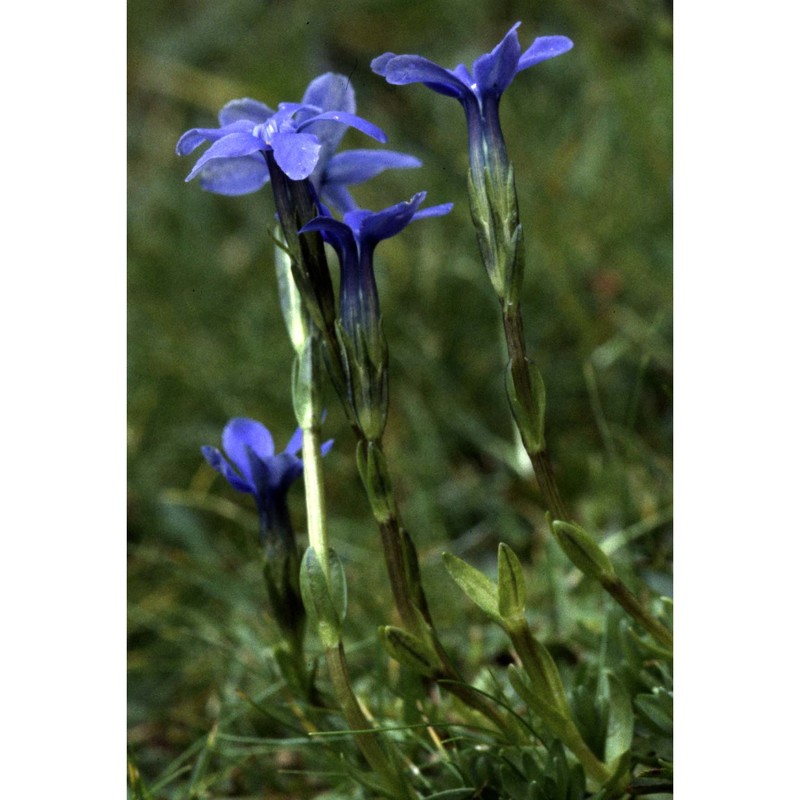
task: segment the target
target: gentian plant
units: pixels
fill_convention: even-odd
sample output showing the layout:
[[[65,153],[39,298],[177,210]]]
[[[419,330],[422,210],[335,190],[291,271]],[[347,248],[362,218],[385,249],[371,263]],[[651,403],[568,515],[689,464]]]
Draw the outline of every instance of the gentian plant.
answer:
[[[492,52],[449,70],[421,56],[386,53],[372,61],[372,69],[393,85],[418,83],[458,101],[466,113],[469,157],[468,196],[481,258],[499,301],[508,353],[506,388],[510,407],[539,484],[552,537],[579,572],[613,597],[639,629],[608,626],[598,658],[578,677],[566,679],[556,657],[530,623],[524,564],[506,543],[498,546],[496,581],[451,553],[443,559],[451,578],[505,636],[512,654],[506,670],[487,668],[489,680],[471,680],[443,644],[424,591],[417,547],[401,520],[383,443],[389,411],[389,358],[374,264],[376,247],[419,219],[447,215],[453,203],[422,207],[426,192],[376,212],[360,208],[349,189],[389,168],[419,167],[416,157],[388,150],[337,150],[348,127],[384,143],[382,129],[357,114],[353,90],[345,76],[329,72],[311,81],[300,102],[280,102],[275,109],[249,98],[231,101],[219,112],[219,128],[193,128],[179,138],[177,152],[184,156],[209,143],[185,180],[199,179],[204,190],[238,196],[270,186],[277,225],[270,221],[281,308],[294,352],[291,392],[298,429],[279,454],[268,429],[254,419],[232,418],[222,433],[223,451],[204,446],[205,460],[237,490],[251,495],[256,502],[270,607],[294,660],[278,664],[290,690],[304,693],[302,709],[293,697],[292,707],[302,729],[331,739],[334,750],[346,730],[361,756],[337,754],[337,770],[356,781],[371,798],[495,797],[516,800],[607,800],[648,794],[645,766],[661,769],[652,785],[663,789],[667,764],[634,753],[635,708],[651,720],[663,721],[669,699],[672,635],[654,602],[624,585],[608,553],[569,514],[559,492],[544,442],[544,380],[526,353],[521,310],[524,246],[515,177],[500,125],[499,101],[518,73],[573,48],[567,36],[541,36],[522,52],[516,23]],[[347,598],[345,569],[329,539],[322,461],[332,442],[320,443],[326,374],[339,397],[356,441],[356,463],[377,528],[397,618],[380,626],[376,637],[402,670],[389,700],[360,697],[347,654]],[[304,477],[308,546],[301,558],[290,517],[288,491],[302,473]],[[327,683],[318,675],[303,641],[307,617],[317,634],[327,668]],[[627,685],[606,666],[611,653],[625,651],[633,677]],[[405,725],[390,732],[375,710],[399,704]],[[427,750],[403,732],[424,729],[435,746]],[[337,298],[325,244],[336,253],[339,269]],[[650,694],[635,707],[629,686],[638,680]]]

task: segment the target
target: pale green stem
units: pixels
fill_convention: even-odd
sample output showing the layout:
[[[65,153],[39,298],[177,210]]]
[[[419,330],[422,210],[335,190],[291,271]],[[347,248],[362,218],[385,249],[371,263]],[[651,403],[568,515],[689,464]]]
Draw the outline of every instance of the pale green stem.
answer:
[[[392,746],[377,733],[364,732],[372,727],[352,687],[343,644],[340,637],[337,647],[326,647],[325,653],[334,695],[347,724],[355,732],[354,737],[362,753],[372,769],[386,780],[393,796],[401,800],[416,800],[418,794],[403,780],[397,757],[383,748]],[[315,552],[326,580],[330,582],[330,558],[327,533],[327,522],[320,447],[320,427],[318,421],[321,417],[317,393],[309,392],[309,401],[312,405],[310,417],[313,421],[311,425],[302,427],[302,448],[309,545]],[[318,363],[315,359],[312,363],[311,381],[316,380]]]
[[[309,543],[314,550],[325,574],[326,579],[330,580],[330,570],[328,550],[325,500],[322,479],[320,444],[320,434],[318,425],[313,425],[309,428],[303,428],[303,440],[302,449]]]

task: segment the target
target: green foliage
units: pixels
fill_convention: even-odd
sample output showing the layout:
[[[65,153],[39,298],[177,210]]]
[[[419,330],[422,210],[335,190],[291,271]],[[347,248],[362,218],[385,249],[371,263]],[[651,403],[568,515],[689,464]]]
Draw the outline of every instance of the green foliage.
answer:
[[[565,33],[577,43],[571,54],[523,74],[503,99],[503,125],[515,169],[528,260],[520,296],[529,348],[547,387],[547,440],[566,502],[639,599],[671,592],[671,24],[666,3],[525,3],[421,2],[207,0],[197,3],[132,0],[129,7],[129,686],[130,796],[147,800],[223,797],[364,797],[367,768],[333,708],[323,666],[316,671],[318,696],[290,700],[276,625],[267,615],[255,515],[202,461],[199,446],[218,443],[223,424],[235,414],[262,418],[284,441],[294,428],[290,368],[295,351],[285,335],[273,266],[273,207],[267,193],[224,199],[182,182],[190,165],[173,154],[176,140],[186,128],[209,124],[228,98],[249,95],[270,103],[298,99],[310,78],[328,68],[351,75],[361,113],[387,131],[390,147],[420,156],[424,168],[383,175],[355,191],[361,204],[374,210],[426,188],[430,203],[455,201],[453,213],[383,244],[376,265],[392,374],[385,451],[403,519],[419,547],[419,568],[440,637],[468,681],[502,703],[528,738],[500,744],[485,721],[386,656],[375,629],[392,622],[391,599],[368,501],[360,488],[354,438],[329,386],[324,437],[337,440],[324,465],[331,542],[340,554],[350,593],[343,629],[356,691],[415,769],[411,777],[422,796],[569,800],[587,795],[585,772],[517,696],[503,667],[515,657],[504,633],[483,614],[517,612],[524,580],[525,620],[552,655],[580,730],[597,758],[628,763],[631,789],[642,795],[669,792],[672,778],[671,660],[554,547],[550,549],[542,505],[507,412],[499,314],[472,232],[466,182],[466,135],[458,105],[418,87],[394,89],[369,72],[369,59],[386,50],[422,53],[451,66],[487,51],[517,18],[524,47],[536,34]],[[523,579],[510,561],[501,566],[502,608],[494,581],[495,553],[501,540],[518,553]],[[452,565],[477,595],[479,609],[448,579]],[[299,488],[290,498],[297,530],[303,531],[304,506]],[[666,625],[670,608],[656,600],[649,609]],[[368,146],[351,131],[346,147]],[[309,671],[321,657],[312,640]]]

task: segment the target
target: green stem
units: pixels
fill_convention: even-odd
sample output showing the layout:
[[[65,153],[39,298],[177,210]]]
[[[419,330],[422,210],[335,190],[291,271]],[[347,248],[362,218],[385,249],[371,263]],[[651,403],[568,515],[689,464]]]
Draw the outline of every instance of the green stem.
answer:
[[[392,796],[402,800],[416,800],[417,795],[406,783],[401,776],[396,759],[391,758],[383,749],[377,733],[364,733],[372,727],[353,690],[349,675],[343,644],[340,638],[336,647],[326,647],[325,654],[335,698],[346,722],[353,732],[356,743],[372,769],[386,781],[392,792]],[[314,407],[310,416],[314,421],[311,425],[303,428],[303,460],[309,544],[316,554],[326,580],[330,582],[330,553],[328,545],[326,512],[320,450],[319,408]],[[309,393],[310,402],[317,407],[317,395]],[[311,369],[316,373],[316,361]]]
[[[518,306],[509,306],[501,303],[503,320],[503,325],[512,378],[518,400],[526,409],[531,419],[541,413],[535,407],[534,393],[530,377],[529,362],[526,352],[522,316]],[[535,450],[526,445],[526,451],[532,463],[535,475],[546,506],[555,519],[570,520],[569,514],[559,492],[550,458],[546,450]]]
[[[418,560],[416,549],[409,535],[403,536],[398,515],[386,509],[397,509],[389,474],[380,474],[377,481],[384,495],[379,516],[374,506],[373,512],[379,528],[385,560],[394,602],[403,624],[409,631],[431,644],[439,659],[439,671],[435,678],[441,685],[467,705],[480,713],[501,731],[512,738],[518,738],[516,731],[496,706],[484,695],[472,689],[449,658],[437,635],[420,577],[409,575],[409,564],[417,564]],[[375,459],[375,470],[384,470],[386,462],[382,459]],[[382,451],[382,441],[378,440],[372,444]]]
[[[504,626],[513,644],[531,684],[532,695],[537,704],[533,707],[552,734],[561,740],[579,760],[590,777],[602,786],[613,776],[586,744],[571,717],[571,712],[564,687],[554,661],[544,646],[535,639],[523,617],[515,621],[507,620]]]
[[[330,580],[330,567],[328,549],[326,515],[324,489],[322,481],[319,426],[315,424],[308,428],[303,428],[302,450],[309,544],[315,550],[327,580]]]
[[[559,737],[580,761],[588,776],[600,786],[604,785],[613,777],[610,772],[591,750],[583,739],[574,723],[566,719],[564,729],[559,732]]]
[[[394,796],[403,800],[417,800],[418,795],[403,778],[396,758],[392,758],[383,748],[377,731],[373,733],[366,732],[373,726],[366,716],[353,690],[341,640],[336,648],[326,648],[325,653],[334,692],[343,715],[362,753],[372,769],[378,774],[383,776],[391,787]]]
[[[422,613],[422,609],[418,609],[412,598],[410,585],[405,563],[404,547],[400,532],[399,521],[393,516],[385,521],[376,520],[379,528],[384,556],[395,605],[404,625],[412,631],[419,632],[421,625],[420,614],[430,625],[430,619]],[[427,602],[424,608],[427,612]]]
[[[672,652],[673,646],[673,634],[650,614],[621,580],[617,577],[600,579],[600,583],[605,590],[627,613],[647,630],[660,643]]]

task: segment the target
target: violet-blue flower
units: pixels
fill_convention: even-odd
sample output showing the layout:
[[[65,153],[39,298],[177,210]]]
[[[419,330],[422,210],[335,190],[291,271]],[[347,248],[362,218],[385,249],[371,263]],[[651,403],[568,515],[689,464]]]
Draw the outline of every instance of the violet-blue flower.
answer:
[[[270,180],[264,153],[271,150],[281,170],[292,180],[310,179],[325,202],[344,211],[355,208],[355,204],[346,187],[369,179],[386,169],[416,167],[422,162],[409,155],[383,150],[354,150],[334,153],[349,125],[383,142],[386,136],[377,127],[355,115],[355,95],[345,75],[327,73],[311,81],[300,104],[282,103],[276,112],[261,102],[248,98],[231,101],[219,113],[220,129],[192,129],[183,135],[176,146],[178,154],[187,155],[204,142],[213,143],[187,177],[187,181],[199,175],[202,187],[206,190],[225,195],[239,195],[257,191]]]
[[[524,263],[523,234],[519,219],[519,211],[513,169],[508,158],[499,119],[499,100],[518,73],[536,64],[567,52],[574,44],[565,36],[538,37],[526,51],[522,53],[517,34],[518,21],[495,48],[474,61],[471,70],[461,63],[451,71],[419,55],[396,55],[388,52],[372,61],[372,69],[394,85],[421,83],[439,93],[458,99],[466,113],[469,145],[469,187],[470,207],[483,262],[501,304],[507,308],[515,308],[518,302]]]
[[[300,232],[320,231],[324,240],[333,246],[339,258],[341,269],[340,294],[340,316],[345,329],[351,336],[360,327],[372,327],[380,317],[377,289],[373,264],[373,254],[378,243],[397,234],[413,221],[421,218],[446,215],[452,209],[453,203],[442,204],[418,211],[426,196],[426,192],[419,192],[410,199],[377,212],[361,209],[346,212],[343,223],[329,216],[319,216],[304,226]]]
[[[471,161],[475,161],[474,168],[492,158],[492,152],[484,152],[484,146],[501,148],[495,155],[505,157],[497,112],[500,97],[518,73],[543,61],[565,53],[573,47],[572,40],[563,36],[546,36],[537,38],[523,54],[517,35],[518,21],[493,50],[475,60],[471,70],[461,63],[452,70],[442,67],[419,55],[398,55],[388,52],[373,60],[371,65],[374,72],[384,77],[390,84],[401,85],[421,83],[439,93],[458,99],[466,113],[470,139]]]
[[[359,209],[347,212],[341,222],[329,216],[318,216],[303,227],[299,233],[318,232],[336,251],[340,264],[339,337],[345,355],[344,364],[348,373],[348,390],[350,406],[366,439],[377,440],[385,425],[387,409],[386,344],[382,329],[378,294],[374,271],[373,256],[378,243],[397,234],[414,220],[447,214],[452,209],[452,202],[418,210],[427,193],[420,192],[410,199],[377,212]]]
[[[234,489],[254,496],[260,519],[260,534],[263,545],[271,538],[284,539],[291,535],[287,495],[290,487],[303,471],[302,461],[297,454],[302,446],[302,432],[298,427],[283,452],[276,454],[273,438],[269,430],[260,422],[246,418],[234,418],[229,421],[223,430],[222,443],[225,456],[216,447],[204,446],[202,452],[210,466],[223,476]],[[323,455],[329,451],[333,441],[328,441],[322,447]]]

